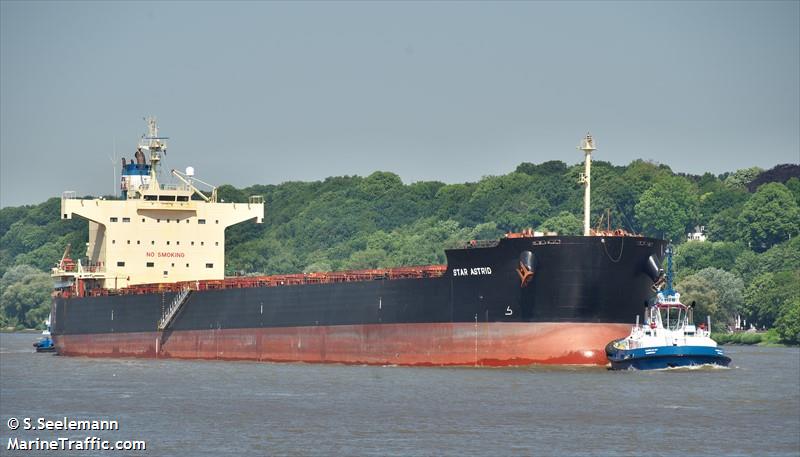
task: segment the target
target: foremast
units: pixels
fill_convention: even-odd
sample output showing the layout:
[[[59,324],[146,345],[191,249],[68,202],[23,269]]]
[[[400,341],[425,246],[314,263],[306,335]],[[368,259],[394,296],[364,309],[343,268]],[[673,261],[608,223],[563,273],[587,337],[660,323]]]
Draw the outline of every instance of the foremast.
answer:
[[[578,148],[584,152],[585,156],[585,171],[580,175],[579,182],[585,186],[584,199],[584,236],[589,236],[593,234],[590,225],[591,193],[591,153],[596,150],[595,144],[591,134],[587,133]]]

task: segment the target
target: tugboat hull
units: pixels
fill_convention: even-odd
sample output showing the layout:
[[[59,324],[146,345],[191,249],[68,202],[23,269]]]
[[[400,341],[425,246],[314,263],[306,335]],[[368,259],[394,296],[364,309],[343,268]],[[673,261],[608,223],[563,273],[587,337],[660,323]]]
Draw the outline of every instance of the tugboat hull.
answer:
[[[688,346],[676,346],[652,347],[629,350],[617,350],[610,344],[607,348],[609,361],[611,362],[611,369],[616,370],[636,369],[641,370],[662,369],[680,367],[707,365],[715,365],[727,367],[732,360],[725,355],[723,350],[718,347]]]

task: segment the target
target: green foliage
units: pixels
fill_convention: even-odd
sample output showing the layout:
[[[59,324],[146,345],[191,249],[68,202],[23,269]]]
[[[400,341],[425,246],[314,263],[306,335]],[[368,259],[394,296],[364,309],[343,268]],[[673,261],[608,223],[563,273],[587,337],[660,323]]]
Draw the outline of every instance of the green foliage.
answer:
[[[681,177],[674,176],[665,178],[657,182],[643,194],[639,202],[635,207],[636,217],[646,234],[672,240],[676,242],[683,239],[687,230],[695,221],[695,214],[697,202],[697,198],[695,190],[689,181]]]
[[[779,315],[775,323],[776,330],[779,335],[782,342],[795,345],[800,344],[800,298],[796,297],[792,299],[784,302]]]
[[[742,233],[744,227],[740,226],[740,221],[741,207],[731,207],[723,210],[711,216],[706,226],[707,234],[708,239],[712,241],[737,241],[742,239]]]
[[[733,189],[723,185],[717,181],[717,185],[713,186],[709,184],[704,185],[706,189],[714,189],[700,195],[697,215],[699,223],[705,223],[709,239],[713,241],[740,241],[742,228],[739,223],[739,216],[745,203],[750,195],[743,189],[735,188]]]
[[[666,165],[662,165],[647,161],[641,160],[635,160],[629,164],[622,174],[623,179],[634,191],[638,195],[642,194],[657,182],[672,176],[671,170]]]
[[[744,291],[744,314],[748,321],[759,327],[772,327],[776,319],[786,305],[800,297],[800,270],[788,271],[766,272],[756,276]]]
[[[795,199],[796,204],[800,207],[800,180],[796,177],[792,177],[784,184],[792,193]]]
[[[734,333],[728,332],[716,332],[712,333],[711,338],[719,344],[731,344],[752,345],[766,343],[772,343],[777,342],[777,338],[768,332],[756,332],[751,331],[747,332],[738,332]]]
[[[479,235],[486,234],[497,235],[497,228],[492,224],[485,224],[471,229],[462,227],[455,221],[440,221],[431,218],[418,221],[411,225],[398,228],[389,233],[379,231],[364,237],[364,247],[354,252],[341,266],[346,269],[383,268],[395,266],[408,266],[446,263],[443,249],[457,245],[464,240],[477,239]]]
[[[28,265],[17,265],[7,270],[0,280],[0,300],[4,326],[25,327],[29,328],[40,327],[50,311],[50,293],[52,289],[52,282],[48,274],[42,272]]]
[[[743,304],[743,295],[744,285],[741,279],[729,272],[715,268],[705,268],[679,281],[676,286],[682,293],[682,299],[683,303],[696,302],[695,320],[705,320],[705,316],[711,316],[713,329],[727,328],[732,325]]]
[[[745,239],[755,251],[761,252],[776,244],[796,236],[800,233],[800,211],[792,193],[781,183],[769,183],[760,187],[744,206],[740,218],[740,223],[745,227],[744,232]]]
[[[548,232],[556,232],[561,235],[581,235],[583,232],[583,226],[582,221],[577,218],[574,214],[564,211],[555,216],[551,217],[544,221],[538,229],[539,231]]]
[[[735,275],[722,269],[709,267],[700,270],[694,276],[704,280],[712,286],[716,293],[717,301],[715,305],[715,309],[709,314],[712,318],[712,323],[717,326],[722,326],[727,325],[732,328],[736,319],[736,315],[740,313],[744,301],[743,297],[744,285],[743,281]]]
[[[695,319],[701,322],[705,320],[706,316],[712,316],[713,327],[717,327],[718,317],[721,313],[719,303],[719,295],[717,291],[711,283],[706,279],[693,275],[685,278],[676,284],[676,288],[681,291],[682,301],[686,303],[696,302],[696,307],[694,313]],[[727,319],[723,317],[723,322],[726,323]]]
[[[79,218],[61,221],[60,216],[60,198],[52,198],[39,205],[20,207],[15,210],[6,207],[0,211],[4,216],[0,218],[0,223],[4,229],[0,238],[0,275],[13,265],[28,264],[40,270],[47,270],[59,259],[68,243],[77,249],[82,249],[88,239],[88,222]],[[11,217],[18,217],[14,221]]]
[[[438,219],[455,219],[464,222],[463,214],[468,210],[468,204],[477,186],[473,183],[467,183],[465,184],[457,184],[447,185],[440,188],[435,195],[433,204],[435,208],[435,214]]]
[[[729,242],[710,242],[690,241],[680,245],[676,249],[674,259],[676,272],[678,277],[687,276],[699,270],[710,267],[726,270],[731,270],[735,264],[739,255],[746,250],[745,246],[741,244]]]
[[[764,170],[758,167],[752,167],[738,170],[726,178],[724,182],[726,186],[737,189],[742,189],[764,171]]]
[[[774,246],[765,252],[760,254],[747,250],[743,252],[737,257],[733,270],[737,274],[741,276],[745,282],[749,284],[756,276],[766,272],[773,272],[789,270],[800,270],[800,236],[788,241]]]
[[[465,219],[466,225],[476,225],[483,222],[490,221],[497,223],[498,227],[505,231],[515,231],[539,225],[546,217],[550,211],[550,205],[537,190],[537,180],[532,176],[517,172],[506,175],[485,177],[478,184],[470,199]]]
[[[576,180],[570,175],[570,171],[565,163],[560,161],[548,161],[539,165],[535,165],[528,163],[524,163],[517,167],[517,172],[527,174],[534,178],[534,186],[532,189],[536,194],[547,201],[553,212],[564,210],[571,210],[572,203],[580,193]]]

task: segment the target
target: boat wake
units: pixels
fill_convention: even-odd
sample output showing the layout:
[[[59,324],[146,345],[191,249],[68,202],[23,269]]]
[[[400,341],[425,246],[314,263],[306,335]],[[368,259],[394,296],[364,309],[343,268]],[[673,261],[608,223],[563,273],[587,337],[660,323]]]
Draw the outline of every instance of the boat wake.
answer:
[[[734,367],[723,366],[716,364],[702,364],[700,365],[695,365],[679,366],[662,368],[638,369],[632,366],[627,368],[627,371],[642,371],[665,372],[680,372],[703,371],[729,370]]]

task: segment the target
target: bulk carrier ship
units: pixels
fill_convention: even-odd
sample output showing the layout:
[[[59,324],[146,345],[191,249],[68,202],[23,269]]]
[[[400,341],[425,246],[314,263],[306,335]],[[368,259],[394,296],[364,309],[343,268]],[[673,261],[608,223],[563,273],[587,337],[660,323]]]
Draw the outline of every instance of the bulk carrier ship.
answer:
[[[242,203],[218,202],[215,190],[202,192],[192,170],[170,172],[180,184],[168,185],[158,182],[159,166],[167,145],[151,117],[131,163],[122,162],[122,199],[75,198],[74,191],[62,194],[61,218],[83,217],[90,222],[86,259],[74,262],[67,251],[51,272],[56,281],[51,315],[52,335],[58,354],[70,356],[176,358],[367,364],[496,366],[535,364],[606,364],[605,347],[608,342],[626,336],[631,323],[663,278],[664,241],[617,231],[593,231],[589,225],[591,153],[596,149],[590,134],[580,144],[585,156],[584,236],[544,235],[528,230],[491,241],[470,241],[463,248],[445,250],[448,264],[371,270],[264,276],[224,277],[225,228],[244,221],[263,222],[264,201],[257,195]]]

